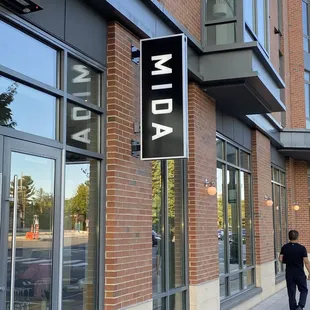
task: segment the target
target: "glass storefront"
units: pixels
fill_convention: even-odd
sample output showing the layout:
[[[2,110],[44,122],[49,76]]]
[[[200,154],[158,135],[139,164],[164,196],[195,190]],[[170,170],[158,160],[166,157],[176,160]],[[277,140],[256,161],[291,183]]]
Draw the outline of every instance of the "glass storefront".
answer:
[[[100,224],[104,217],[101,199],[103,157],[101,132],[103,121],[104,105],[102,98],[104,67],[83,56],[65,49],[63,45],[53,48],[42,37],[37,39],[0,20],[0,33],[7,44],[0,46],[0,184],[0,188],[1,206],[0,210],[1,244],[9,250],[0,252],[0,279],[6,279],[5,294],[0,294],[0,309],[8,309],[49,310],[94,309],[103,297],[98,295],[99,275],[104,266],[103,257],[98,264],[98,255],[102,240],[98,238],[103,228]],[[176,286],[183,284],[176,269],[170,274]],[[173,254],[177,262],[178,249],[174,249]],[[172,231],[175,224],[171,218],[169,225]],[[175,229],[176,239],[180,238]]]
[[[253,218],[251,172],[251,158],[249,153],[222,139],[218,138],[216,142],[217,146],[217,196],[218,218],[218,243],[219,247],[218,251],[219,259],[220,287],[220,295],[222,299],[254,286],[254,255],[253,232]]]
[[[186,254],[185,239],[185,234],[186,230],[185,221],[185,208],[184,197],[185,187],[184,183],[185,163],[183,160],[170,160],[166,161],[152,161],[152,212],[153,217],[152,238],[152,271],[153,293],[153,310],[179,310],[186,309],[186,297],[187,289],[185,252]]]
[[[287,237],[288,233],[287,214],[286,191],[286,176],[284,171],[275,167],[271,167],[272,183],[273,216],[274,236],[274,244],[275,272],[276,276],[283,274],[285,265],[281,264],[278,259],[281,249],[284,244],[288,242]]]

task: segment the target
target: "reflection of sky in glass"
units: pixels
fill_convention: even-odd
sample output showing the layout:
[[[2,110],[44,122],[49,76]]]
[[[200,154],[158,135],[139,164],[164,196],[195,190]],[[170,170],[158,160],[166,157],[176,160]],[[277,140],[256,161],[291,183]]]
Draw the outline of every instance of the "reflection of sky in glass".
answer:
[[[28,87],[18,83],[17,94],[15,94],[13,102],[7,107],[12,110],[13,120],[18,124],[14,129],[50,138],[55,138],[56,118],[56,99],[53,97]],[[7,91],[8,87],[12,86],[14,82],[10,80],[0,76],[0,94]]]
[[[11,175],[11,182],[13,179],[14,175],[18,175],[19,180],[23,174],[23,176],[31,176],[34,182],[35,188],[37,191],[41,188],[48,193],[54,193],[54,181],[50,181],[54,179],[54,160],[20,153],[12,152]],[[88,180],[88,178],[82,170],[89,171],[89,164],[70,164],[66,166],[66,190],[65,195],[66,199],[73,197],[75,194],[78,186]]]
[[[12,152],[11,165],[11,182],[13,179],[14,175],[18,175],[18,179],[21,179],[22,176],[30,176],[34,182],[35,189],[38,190],[42,188],[46,193],[50,194],[54,194],[54,178],[55,164],[54,160],[20,153]]]
[[[56,86],[57,55],[56,51],[31,37],[16,29],[1,21],[0,22],[0,35],[2,44],[0,46],[0,54],[1,64],[9,68],[52,86]]]
[[[86,171],[89,172],[90,166],[89,164],[67,164],[66,167],[66,171],[65,198],[68,199],[72,198],[75,194],[78,186],[81,184],[85,183],[89,179],[85,173],[82,171]]]

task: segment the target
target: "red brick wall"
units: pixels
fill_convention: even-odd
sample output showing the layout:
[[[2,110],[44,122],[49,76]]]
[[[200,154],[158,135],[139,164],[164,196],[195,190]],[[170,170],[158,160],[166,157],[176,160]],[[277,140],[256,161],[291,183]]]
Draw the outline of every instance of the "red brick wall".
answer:
[[[302,17],[302,1],[298,0],[287,0],[288,12],[288,29],[289,51],[289,58],[290,76],[288,81],[290,89],[290,100],[291,110],[290,108],[291,126],[293,128],[305,128],[305,109],[304,86],[304,63],[303,40]]]
[[[255,246],[256,264],[261,264],[272,261],[274,257],[273,222],[273,211],[272,207],[267,207],[264,198],[265,195],[272,196],[271,175],[271,159],[270,140],[257,130],[252,130],[252,158],[253,192],[254,222]]]
[[[289,220],[289,228],[298,230],[300,234],[300,243],[306,246],[309,252],[310,246],[310,228],[309,224],[310,216],[308,198],[308,182],[307,163],[302,161],[298,161],[288,160],[287,163],[288,171],[289,175],[287,179],[288,183],[288,189],[289,193],[288,198]],[[294,203],[298,204],[300,208],[298,211],[293,210]]]
[[[162,3],[166,10],[188,30],[190,34],[196,38],[199,42],[201,39],[201,0],[190,0],[186,1],[182,0],[157,0]]]
[[[207,179],[216,181],[216,127],[215,104],[196,84],[192,83],[189,86],[189,138],[190,156],[188,164],[188,185],[189,251],[189,276],[190,284],[198,284],[210,280],[218,278],[218,250],[217,227],[217,205],[216,196],[209,196],[204,189],[204,180]]]
[[[131,44],[138,46],[138,40],[117,23],[111,23],[108,28],[108,64],[107,77],[108,81],[107,98],[107,187],[106,232],[106,277],[105,298],[106,309],[117,309],[152,299],[152,251],[151,238],[152,216],[152,184],[150,163],[143,162],[131,156],[131,139],[137,139],[133,132],[133,122],[139,120],[139,67],[131,62]]]

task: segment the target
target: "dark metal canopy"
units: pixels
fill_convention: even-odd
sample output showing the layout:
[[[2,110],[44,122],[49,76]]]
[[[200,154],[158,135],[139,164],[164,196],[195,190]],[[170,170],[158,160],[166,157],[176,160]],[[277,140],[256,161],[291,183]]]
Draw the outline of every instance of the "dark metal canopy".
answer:
[[[217,106],[221,110],[234,115],[261,114],[274,112],[285,111],[285,107],[280,98],[280,89],[285,87],[284,83],[272,66],[269,60],[265,57],[264,52],[259,46],[257,42],[251,42],[236,45],[220,51],[209,52],[200,57],[200,72],[204,78],[205,91],[216,100]]]

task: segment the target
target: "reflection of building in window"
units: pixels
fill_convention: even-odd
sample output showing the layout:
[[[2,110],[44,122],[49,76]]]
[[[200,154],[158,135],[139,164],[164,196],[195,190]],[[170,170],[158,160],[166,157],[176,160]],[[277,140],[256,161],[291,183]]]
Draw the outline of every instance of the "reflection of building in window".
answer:
[[[286,189],[285,172],[277,168],[272,167],[272,186],[273,198],[272,196],[273,204],[273,213],[274,239],[275,249],[274,253],[275,265],[275,270],[276,276],[284,272],[284,266],[278,260],[279,255],[282,247],[287,241],[287,230],[288,232],[287,223],[287,214],[286,193]]]
[[[153,288],[154,309],[161,309],[160,307],[169,300],[166,310],[181,309],[184,302],[183,296],[186,290],[185,275],[185,254],[184,195],[185,192],[183,183],[184,169],[184,161],[180,160],[171,160],[167,161],[152,161],[152,199],[153,197],[152,207],[153,219],[152,244]],[[155,298],[160,293],[160,299]]]
[[[241,290],[246,289],[254,285],[254,263],[253,224],[253,216],[251,182],[251,159],[249,153],[219,138],[217,140],[217,191],[218,225],[219,257],[220,289],[220,293],[222,298],[230,296]]]
[[[63,305],[64,309],[71,309],[82,305],[88,309],[95,307],[95,290],[94,286],[96,282],[97,268],[97,246],[98,238],[97,231],[99,214],[98,187],[98,161],[84,156],[71,153],[67,153],[66,174],[66,190],[64,232],[64,240],[63,291]]]

